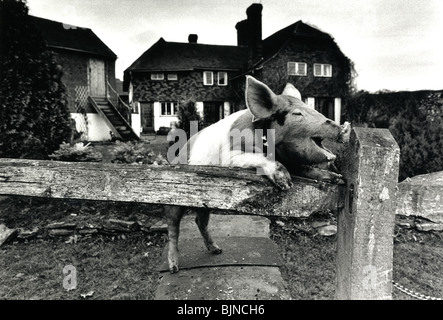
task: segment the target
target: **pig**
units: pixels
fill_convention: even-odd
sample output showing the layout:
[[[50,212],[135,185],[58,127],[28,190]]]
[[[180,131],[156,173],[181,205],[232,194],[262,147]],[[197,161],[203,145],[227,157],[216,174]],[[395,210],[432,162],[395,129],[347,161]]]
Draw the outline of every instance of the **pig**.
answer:
[[[292,185],[291,172],[298,175],[318,180],[335,181],[341,178],[340,174],[327,170],[332,168],[336,156],[322,145],[322,140],[327,139],[343,143],[349,135],[350,129],[349,123],[342,127],[302,102],[300,93],[292,84],[288,83],[281,95],[277,95],[266,85],[251,76],[246,76],[245,95],[245,101],[247,109],[236,112],[199,132],[190,139],[189,144],[190,149],[188,165],[216,165],[260,169],[262,174],[266,175],[280,190],[288,190]],[[168,226],[168,261],[170,273],[175,273],[179,271],[178,262],[178,242],[180,221],[186,208],[178,206],[165,206],[165,214]],[[195,208],[196,218],[195,220],[207,248],[212,254],[219,254],[223,251],[215,242],[208,231],[209,211],[203,208]],[[263,133],[262,137],[254,139],[252,146],[247,146],[244,139],[232,139],[232,132],[249,133],[255,137],[257,132]],[[265,155],[263,150],[271,141],[274,146],[275,155]],[[272,142],[266,132],[272,132]]]

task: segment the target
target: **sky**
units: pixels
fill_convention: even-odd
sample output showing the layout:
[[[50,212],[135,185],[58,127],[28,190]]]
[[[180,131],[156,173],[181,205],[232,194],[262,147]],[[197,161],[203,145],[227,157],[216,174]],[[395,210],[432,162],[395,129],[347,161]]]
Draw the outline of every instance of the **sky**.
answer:
[[[139,56],[162,37],[167,41],[186,42],[190,33],[198,34],[198,42],[208,44],[237,45],[236,23],[246,18],[246,10],[254,1],[263,4],[262,21],[263,39],[291,24],[300,20],[328,33],[333,37],[343,53],[353,61],[358,75],[356,81],[357,89],[373,92],[381,90],[399,91],[404,90],[443,90],[443,44],[441,33],[443,29],[443,0],[217,0],[27,0],[31,15],[37,16],[73,25],[92,29],[97,35],[118,57],[116,64],[116,77],[123,80],[123,71],[131,65]]]

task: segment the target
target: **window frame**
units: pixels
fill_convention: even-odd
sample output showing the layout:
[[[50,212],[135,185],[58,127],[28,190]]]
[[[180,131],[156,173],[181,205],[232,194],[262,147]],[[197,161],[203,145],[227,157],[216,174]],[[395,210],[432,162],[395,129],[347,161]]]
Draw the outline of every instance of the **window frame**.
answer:
[[[228,84],[228,73],[224,71],[219,71],[221,72],[217,72],[217,82],[218,86],[227,86]],[[220,83],[220,74],[224,74],[224,77],[221,77],[225,80],[224,83]]]
[[[151,73],[151,80],[158,81],[163,81],[164,79],[164,73],[157,72],[155,73]]]
[[[289,76],[307,76],[307,63],[303,62],[297,62],[289,61],[287,64],[287,72]],[[303,65],[304,67],[304,73],[300,73],[300,65]]]
[[[332,77],[332,65],[330,64],[314,63],[313,68],[315,78],[316,77]],[[320,74],[317,74],[316,71],[316,66],[320,66]],[[326,72],[326,70],[329,70],[329,73]],[[330,68],[327,68],[328,67]]]
[[[206,86],[213,86],[214,84],[214,72],[212,71],[204,71],[203,74],[203,84]],[[211,82],[207,81],[209,80],[207,75],[209,75],[210,73],[210,78]]]
[[[177,81],[178,79],[178,74],[176,73],[168,73],[167,76],[167,80],[170,81]]]
[[[169,101],[164,101],[160,102],[160,116],[170,117],[175,116],[177,116],[178,110],[178,104],[177,102]],[[165,113],[164,111],[165,109]]]

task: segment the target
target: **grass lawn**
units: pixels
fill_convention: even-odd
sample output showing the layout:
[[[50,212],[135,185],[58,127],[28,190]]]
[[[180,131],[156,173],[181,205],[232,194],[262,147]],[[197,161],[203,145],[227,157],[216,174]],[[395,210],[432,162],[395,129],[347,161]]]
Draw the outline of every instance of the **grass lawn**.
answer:
[[[75,242],[66,237],[38,239],[26,241],[15,241],[3,245],[0,249],[0,299],[83,299],[82,295],[94,292],[86,299],[153,299],[160,275],[155,268],[160,264],[161,253],[167,241],[165,233],[145,233],[138,231],[122,235],[95,235],[81,236]],[[283,277],[287,281],[293,299],[333,299],[335,282],[335,236],[330,237],[308,234],[299,230],[310,228],[306,220],[277,218],[271,221],[271,237],[277,244],[284,263],[282,270]],[[10,227],[23,227],[30,228],[35,225],[44,226],[52,221],[69,220],[73,213],[79,219],[94,223],[102,219],[113,218],[132,220],[141,213],[154,224],[160,218],[158,214],[150,214],[151,206],[116,203],[105,203],[86,201],[60,200],[20,198],[10,198],[0,202],[0,220]],[[394,280],[402,285],[424,294],[443,298],[443,246],[442,233],[421,233],[404,229],[397,229],[394,248]],[[62,268],[69,265],[75,266],[77,275],[77,289],[67,291],[63,286],[65,275]],[[413,299],[394,288],[393,299]],[[285,224],[276,224],[277,220]]]
[[[293,299],[334,299],[336,237],[322,237],[318,235],[309,235],[292,226],[297,225],[307,229],[307,224],[298,219],[285,219],[283,227],[275,223],[271,223],[272,238],[277,243],[284,262],[282,273],[289,286]],[[443,299],[443,232],[432,232],[424,233],[396,227],[394,241],[393,280],[403,286],[422,294]],[[393,287],[393,300],[415,299]]]
[[[0,268],[0,275],[2,279],[0,286],[0,299],[81,299],[81,295],[90,293],[92,299],[153,299],[159,275],[155,269],[164,243],[164,239],[155,239],[138,235],[128,236],[125,240],[119,239],[105,239],[98,237],[81,241],[75,244],[68,244],[61,241],[34,241],[26,244],[22,243],[13,244],[1,249]],[[63,273],[64,266],[73,265],[76,269],[77,288],[73,290],[66,290],[63,285],[64,278],[72,273]],[[67,282],[66,289],[73,282]]]
[[[5,245],[0,248],[0,299],[81,299],[83,294],[94,292],[90,298],[97,299],[152,299],[159,279],[159,274],[156,269],[159,263],[161,254],[167,240],[166,234],[162,233],[147,234],[140,231],[119,235],[80,235],[75,241],[68,237],[61,237],[14,241]],[[132,221],[137,217],[143,216],[145,224],[152,224],[159,220],[158,210],[151,212],[152,206],[142,205],[85,201],[20,198],[5,199],[0,204],[0,220],[10,227],[21,227],[31,229],[35,226],[42,227],[54,221],[69,221],[75,215],[76,222],[95,223],[105,219],[116,218]],[[76,268],[77,286],[76,290],[66,290],[63,285],[65,277],[72,273],[63,274],[63,269],[70,264]]]

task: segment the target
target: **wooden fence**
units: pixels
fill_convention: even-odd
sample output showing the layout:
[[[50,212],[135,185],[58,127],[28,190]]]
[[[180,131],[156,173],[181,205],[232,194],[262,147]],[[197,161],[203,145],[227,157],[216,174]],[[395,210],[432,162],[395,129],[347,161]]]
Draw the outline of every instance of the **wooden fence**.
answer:
[[[338,210],[336,299],[391,299],[392,286],[393,236],[395,214],[397,205],[399,149],[389,130],[354,128],[343,157],[343,172],[346,184],[332,184],[294,177],[294,187],[287,191],[279,191],[264,177],[256,174],[254,170],[230,168],[195,166],[144,166],[91,163],[72,163],[47,161],[0,159],[0,194],[58,198],[69,198],[106,201],[136,202],[210,208],[235,211],[241,214],[272,216],[309,216],[312,212],[325,209]],[[420,210],[420,205],[427,206],[419,199],[424,194],[408,186],[400,197],[403,203],[409,202],[415,210]],[[441,211],[441,205],[437,203],[433,208]]]

